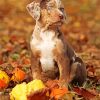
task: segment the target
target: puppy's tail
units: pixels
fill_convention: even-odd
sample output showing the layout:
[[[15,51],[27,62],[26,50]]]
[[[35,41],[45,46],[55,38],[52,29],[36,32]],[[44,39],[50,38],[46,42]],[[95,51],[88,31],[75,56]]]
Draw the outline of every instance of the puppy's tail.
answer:
[[[76,57],[74,62],[72,63],[71,68],[71,84],[73,84],[77,85],[82,86],[82,85],[85,81],[87,76],[86,67],[84,63],[81,58],[77,57]]]

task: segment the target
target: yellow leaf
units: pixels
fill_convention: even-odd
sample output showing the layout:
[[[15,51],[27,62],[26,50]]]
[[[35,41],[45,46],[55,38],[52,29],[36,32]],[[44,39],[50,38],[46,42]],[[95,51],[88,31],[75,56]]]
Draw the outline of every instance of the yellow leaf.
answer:
[[[25,82],[21,84],[16,85],[12,90],[10,94],[10,100],[27,100],[27,96],[31,93],[38,91],[45,88],[45,86],[41,80],[34,80],[32,81],[27,84]]]

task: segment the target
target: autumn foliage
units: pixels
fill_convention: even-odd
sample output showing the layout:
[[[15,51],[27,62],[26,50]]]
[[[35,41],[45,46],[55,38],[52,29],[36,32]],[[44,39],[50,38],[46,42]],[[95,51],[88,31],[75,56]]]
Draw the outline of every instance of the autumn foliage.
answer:
[[[58,99],[58,97],[62,98],[63,95],[65,100],[66,97],[69,100],[73,99],[76,100],[82,99],[83,100],[100,100],[100,0],[61,0],[64,2],[65,8],[67,15],[67,19],[66,24],[61,27],[61,29],[64,34],[64,35],[68,41],[73,47],[79,56],[81,56],[85,63],[87,70],[87,79],[85,83],[84,83],[82,87],[69,85],[67,88],[60,88],[57,81],[55,79],[53,82],[45,83],[47,89],[36,93],[34,93],[29,96],[30,100],[32,100],[32,97],[36,98],[36,100],[39,100],[40,98],[44,100],[44,98],[48,100],[48,96],[54,99]],[[29,16],[28,12],[26,12],[26,5],[32,1],[33,0],[5,0],[0,0],[0,100],[1,100],[1,93],[5,94],[5,91],[8,95],[11,91],[13,87],[14,88],[19,82],[20,85],[23,81],[27,83],[28,83],[32,80],[31,77],[31,69],[30,71],[31,62],[30,57],[31,59],[31,54],[29,48],[29,43],[34,24],[33,18]],[[7,100],[8,99],[3,99],[3,100]]]
[[[3,89],[7,87],[9,83],[10,80],[8,79],[10,79],[8,75],[7,76],[7,72],[6,74],[5,72],[0,70],[0,89]]]
[[[25,75],[26,73],[20,69],[19,68],[15,68],[13,72],[11,73],[13,74],[11,80],[16,81],[14,82],[23,81],[25,79]]]

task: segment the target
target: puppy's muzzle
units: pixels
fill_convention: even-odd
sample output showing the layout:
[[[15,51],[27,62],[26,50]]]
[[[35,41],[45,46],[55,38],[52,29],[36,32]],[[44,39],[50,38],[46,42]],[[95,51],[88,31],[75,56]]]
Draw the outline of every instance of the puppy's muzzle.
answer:
[[[60,16],[59,16],[61,20],[62,20],[66,21],[67,17],[67,16],[63,7],[61,7],[60,9],[59,7]]]
[[[60,16],[59,14],[60,19],[64,19],[64,16],[60,14]]]

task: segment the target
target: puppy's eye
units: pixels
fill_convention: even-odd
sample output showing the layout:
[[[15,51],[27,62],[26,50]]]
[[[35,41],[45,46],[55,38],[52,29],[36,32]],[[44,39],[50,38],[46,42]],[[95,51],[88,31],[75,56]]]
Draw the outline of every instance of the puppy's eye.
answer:
[[[63,9],[62,7],[58,9],[61,10],[63,13],[64,9],[64,8]]]

